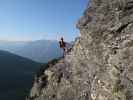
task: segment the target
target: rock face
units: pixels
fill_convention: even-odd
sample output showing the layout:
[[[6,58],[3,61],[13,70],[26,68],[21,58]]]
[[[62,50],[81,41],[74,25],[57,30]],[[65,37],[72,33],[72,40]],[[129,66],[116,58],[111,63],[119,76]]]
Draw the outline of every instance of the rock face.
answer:
[[[80,29],[81,37],[76,40],[75,44],[71,52],[67,54],[65,58],[59,60],[57,64],[53,65],[44,71],[44,73],[39,77],[40,81],[35,82],[30,94],[28,100],[133,100],[133,0],[91,0],[83,16],[82,16],[76,26]]]

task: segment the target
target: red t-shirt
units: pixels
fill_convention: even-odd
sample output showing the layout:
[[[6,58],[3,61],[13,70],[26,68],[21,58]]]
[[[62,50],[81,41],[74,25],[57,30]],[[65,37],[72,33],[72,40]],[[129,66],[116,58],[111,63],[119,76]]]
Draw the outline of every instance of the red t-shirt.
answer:
[[[60,47],[60,48],[64,48],[66,45],[67,44],[63,41],[59,41]]]

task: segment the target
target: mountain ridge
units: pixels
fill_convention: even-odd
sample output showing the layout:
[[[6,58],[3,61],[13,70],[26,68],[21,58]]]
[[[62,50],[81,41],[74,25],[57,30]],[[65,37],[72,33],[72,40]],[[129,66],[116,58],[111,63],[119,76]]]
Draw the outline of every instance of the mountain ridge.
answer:
[[[9,100],[9,97],[12,100],[24,100],[26,95],[27,95],[28,92],[32,84],[33,77],[36,72],[40,68],[41,64],[33,61],[29,59],[13,54],[9,52],[0,50],[0,99],[3,100]]]
[[[48,61],[57,57],[60,57],[62,54],[62,50],[59,48],[58,41],[54,40],[39,40],[35,41],[22,42],[18,42],[12,41],[14,42],[6,41],[0,42],[0,48],[1,50],[5,50],[13,53],[23,57],[31,59],[37,62],[44,63],[48,62]]]

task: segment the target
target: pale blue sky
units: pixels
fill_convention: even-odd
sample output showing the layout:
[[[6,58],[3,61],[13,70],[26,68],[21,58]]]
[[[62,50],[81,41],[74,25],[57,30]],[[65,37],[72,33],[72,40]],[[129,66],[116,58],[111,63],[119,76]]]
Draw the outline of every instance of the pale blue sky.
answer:
[[[64,36],[66,40],[70,41],[72,40],[79,35],[79,31],[76,29],[75,25],[77,21],[83,13],[83,12],[87,5],[88,1],[89,0],[0,0],[0,40],[30,40],[49,39],[57,39],[62,36]]]

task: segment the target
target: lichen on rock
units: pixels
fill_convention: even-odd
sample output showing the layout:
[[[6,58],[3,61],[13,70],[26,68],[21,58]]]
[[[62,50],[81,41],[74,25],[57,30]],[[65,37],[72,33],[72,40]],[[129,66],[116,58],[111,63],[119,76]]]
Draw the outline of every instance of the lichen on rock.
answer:
[[[71,52],[64,57],[66,58],[61,59],[56,64],[49,68],[44,71],[44,75],[46,75],[47,84],[40,89],[31,90],[31,94],[27,100],[133,100],[133,0],[91,0],[84,14],[80,19],[77,24],[77,26],[80,30],[81,35],[79,39],[77,39],[73,48]],[[34,83],[33,89],[35,88],[36,83]]]

